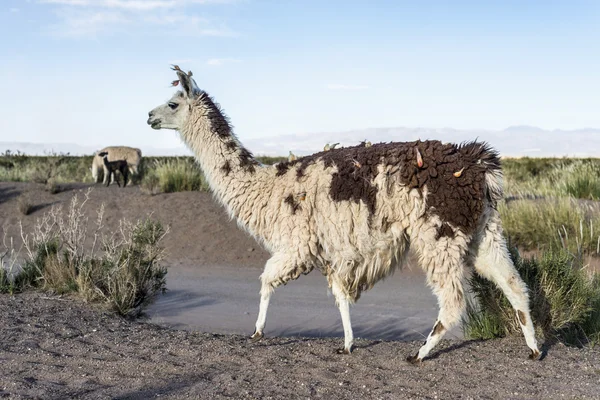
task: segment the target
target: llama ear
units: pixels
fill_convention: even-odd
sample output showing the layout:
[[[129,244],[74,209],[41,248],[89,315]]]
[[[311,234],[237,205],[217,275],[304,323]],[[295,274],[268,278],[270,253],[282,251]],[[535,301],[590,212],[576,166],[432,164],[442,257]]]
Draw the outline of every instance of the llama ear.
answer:
[[[192,76],[191,70],[187,74],[176,65],[173,65],[172,69],[175,70],[179,79],[172,82],[172,86],[176,86],[181,83],[181,86],[188,98],[194,98],[198,96],[201,92]]]

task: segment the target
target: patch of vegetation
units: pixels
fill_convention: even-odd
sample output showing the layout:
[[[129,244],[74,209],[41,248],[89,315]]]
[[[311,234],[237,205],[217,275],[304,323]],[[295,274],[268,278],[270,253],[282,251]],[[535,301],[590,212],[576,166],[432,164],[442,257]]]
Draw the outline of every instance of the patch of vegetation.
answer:
[[[538,334],[551,341],[557,340],[567,344],[576,345],[597,344],[600,340],[600,280],[598,275],[590,276],[583,267],[581,259],[563,250],[546,251],[541,258],[521,258],[514,248],[511,254],[516,267],[529,289],[531,312]],[[487,339],[512,335],[522,335],[514,310],[499,288],[490,281],[474,274],[469,281],[476,303],[469,302],[466,315],[463,321],[463,331],[468,338]]]
[[[78,157],[62,154],[50,154],[43,156],[27,156],[21,153],[12,153],[9,151],[0,156],[0,181],[35,182],[35,183],[46,184],[52,179],[55,183],[80,182],[92,182],[90,170],[92,160],[92,156],[86,156]]]
[[[511,242],[522,250],[542,250],[565,249],[575,254],[580,254],[586,256],[600,256],[600,205],[583,203],[571,198],[565,197],[543,200],[517,200],[500,204],[499,208],[505,233]]]
[[[168,193],[186,191],[208,191],[208,185],[199,167],[191,159],[177,158],[175,159],[155,162],[152,169],[146,169],[146,175],[142,181],[142,185],[148,192],[156,192],[157,190],[162,193]]]
[[[59,184],[80,182],[87,183],[93,183],[90,169],[94,155],[78,157],[60,154],[51,154],[43,156],[28,156],[18,152],[14,153],[8,151],[0,156],[0,181],[34,182],[46,185],[46,190],[52,193],[57,193],[61,190]],[[203,174],[192,156],[183,156],[181,157],[143,157],[138,168],[138,174],[130,174],[130,180],[132,184],[140,184],[145,192],[152,194],[163,192],[198,190],[208,190]],[[262,163],[268,165],[285,160],[285,157],[260,157],[256,158]],[[99,178],[102,180],[103,170],[99,169]]]
[[[32,203],[31,204],[30,196],[25,193],[20,195],[17,199],[17,207],[19,211],[22,215],[28,215],[33,211],[34,207]]]
[[[502,163],[505,177],[505,194],[510,198],[555,197],[562,197],[566,196],[581,199],[600,199],[600,159],[539,158],[527,158],[511,159],[502,159]]]
[[[61,188],[56,182],[54,179],[51,179],[46,183],[45,190],[51,194],[56,194],[61,192]]]
[[[133,223],[122,220],[119,229],[115,232],[105,232],[103,224],[104,207],[99,210],[95,229],[92,234],[88,230],[88,220],[85,216],[83,209],[89,197],[89,190],[84,200],[80,202],[75,194],[67,211],[63,212],[62,207],[54,207],[37,222],[33,231],[27,234],[23,233],[27,255],[22,268],[10,278],[5,267],[0,278],[0,290],[11,292],[20,291],[29,287],[38,287],[58,294],[75,293],[80,295],[88,301],[98,301],[108,305],[122,316],[137,316],[157,293],[165,290],[167,269],[159,264],[163,257],[163,249],[159,244],[168,231],[158,222],[147,219]]]

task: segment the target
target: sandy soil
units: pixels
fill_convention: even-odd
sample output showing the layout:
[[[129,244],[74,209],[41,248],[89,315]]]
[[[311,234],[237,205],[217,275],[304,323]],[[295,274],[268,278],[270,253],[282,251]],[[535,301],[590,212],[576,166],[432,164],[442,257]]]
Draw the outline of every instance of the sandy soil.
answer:
[[[341,399],[464,398],[491,399],[524,398],[550,399],[559,398],[600,398],[600,351],[596,349],[581,350],[562,346],[554,346],[543,361],[526,360],[527,350],[522,340],[511,340],[443,342],[431,358],[417,367],[406,363],[403,357],[416,351],[420,343],[359,340],[355,351],[349,356],[333,354],[339,340],[310,338],[269,338],[257,344],[250,344],[245,337],[173,330],[139,322],[129,322],[74,300],[46,297],[35,292],[14,296],[0,296],[0,324],[1,328],[0,355],[3,367],[0,376],[0,395],[12,398],[42,398],[46,399],[89,398],[145,399],[154,397],[219,399],[224,398],[290,399],[303,398]]]
[[[197,326],[195,331],[166,328],[146,320],[128,321],[78,300],[33,292],[14,296],[0,295],[0,357],[3,369],[0,373],[0,397],[57,399],[74,398],[207,398],[272,398],[276,399],[317,398],[329,399],[478,398],[500,399],[509,398],[600,398],[600,350],[570,348],[559,345],[550,347],[542,361],[527,360],[528,351],[522,338],[485,341],[444,340],[427,360],[419,366],[408,365],[403,359],[417,350],[422,342],[404,341],[358,340],[356,350],[349,356],[333,354],[341,339],[292,336],[267,338],[256,344],[249,343],[244,335],[205,333]],[[108,223],[115,227],[120,217],[141,218],[152,212],[154,217],[171,226],[171,232],[164,243],[170,254],[167,260],[172,277],[194,267],[209,276],[224,280],[230,275],[234,282],[256,274],[268,256],[253,240],[239,230],[206,193],[180,193],[150,197],[142,194],[137,187],[123,189],[96,187],[88,205],[93,212],[103,201],[109,210]],[[85,189],[85,185],[69,185],[67,191],[54,195],[43,192],[40,185],[0,183],[0,224],[10,233],[14,233],[15,225],[21,218],[26,229],[51,205],[68,202],[73,194]],[[29,191],[38,209],[25,218],[17,212],[16,199],[24,191]],[[406,290],[397,298],[409,302],[413,292]],[[181,307],[176,298],[168,303],[176,314]],[[248,275],[237,273],[232,267],[247,268]],[[383,332],[376,332],[370,337],[392,338]],[[312,280],[307,281],[296,290],[308,290]],[[432,305],[413,299],[415,307]],[[253,291],[251,308],[255,309],[257,298]],[[208,325],[213,332],[219,330],[214,321]],[[299,329],[299,334],[315,336]],[[340,331],[332,330],[330,334],[337,336]],[[216,270],[215,265],[229,266]]]

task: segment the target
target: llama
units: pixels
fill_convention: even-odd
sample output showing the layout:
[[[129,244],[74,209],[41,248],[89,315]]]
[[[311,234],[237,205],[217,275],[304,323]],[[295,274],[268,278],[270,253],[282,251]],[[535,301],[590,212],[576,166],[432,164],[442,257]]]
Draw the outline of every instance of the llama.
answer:
[[[137,174],[139,165],[142,157],[141,149],[123,146],[109,146],[97,152],[94,156],[91,169],[93,180],[96,184],[98,181],[98,171],[101,167],[104,173],[103,176],[103,184],[106,184],[109,178],[109,174],[104,164],[103,157],[99,156],[99,153],[107,152],[109,161],[122,160],[126,160],[129,168],[129,173],[133,174]],[[110,183],[114,181],[112,175]]]
[[[261,165],[235,136],[227,118],[211,97],[197,86],[192,76],[173,65],[179,79],[171,83],[182,88],[167,103],[150,110],[147,123],[154,129],[175,129],[194,153],[216,198],[238,224],[264,245],[271,254],[260,277],[261,283],[259,310],[254,332],[250,339],[255,341],[263,338],[268,306],[274,289],[317,268],[325,275],[340,312],[344,334],[344,347],[337,351],[348,355],[352,350],[353,338],[349,308],[368,289],[403,265],[409,246],[416,251],[421,267],[426,271],[426,281],[438,298],[439,314],[425,343],[416,354],[406,359],[413,363],[421,362],[449,329],[459,322],[465,308],[464,274],[467,266],[496,283],[503,291],[514,308],[533,360],[539,356],[529,305],[527,288],[511,261],[503,236],[497,204],[502,198],[502,173],[498,154],[485,143],[444,144],[438,141],[420,141],[401,143],[383,143],[335,149],[280,163],[274,168]]]
[[[116,171],[120,171],[124,181],[123,184],[123,189],[126,185],[129,171],[129,167],[127,161],[124,160],[108,161],[108,152],[100,152],[97,156],[102,157],[104,166],[109,175],[113,177],[119,187],[120,187],[119,181],[116,176]],[[105,184],[108,187],[111,181],[107,180]]]

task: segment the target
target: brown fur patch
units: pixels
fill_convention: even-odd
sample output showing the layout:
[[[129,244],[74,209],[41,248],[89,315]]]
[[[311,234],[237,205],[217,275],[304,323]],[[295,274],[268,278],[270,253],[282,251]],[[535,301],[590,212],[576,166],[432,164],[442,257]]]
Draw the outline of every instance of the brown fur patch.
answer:
[[[252,153],[244,147],[240,147],[239,160],[240,158],[240,166],[248,172],[253,173],[255,172],[255,168],[259,163],[258,161],[254,159]]]
[[[281,176],[285,174],[289,169],[292,165],[292,163],[290,162],[281,162],[276,165],[276,167],[277,171],[276,176]]]
[[[398,167],[393,174],[398,174],[398,179],[404,186],[421,191],[427,189],[426,205],[429,213],[437,216],[443,221],[467,233],[473,232],[482,213],[485,195],[490,196],[486,191],[485,180],[485,172],[500,169],[500,163],[497,153],[484,143],[444,144],[439,141],[418,141],[402,143],[381,143],[366,147],[362,145],[321,152],[289,162],[283,162],[277,165],[277,175],[283,175],[293,166],[297,164],[297,178],[301,180],[307,167],[322,160],[326,168],[337,166],[337,172],[333,173],[330,194],[333,201],[363,201],[371,214],[375,213],[377,188],[371,183],[378,174],[378,165]],[[416,149],[424,162],[420,168],[417,164]],[[448,227],[443,227],[442,236],[449,233]],[[459,170],[463,170],[458,178],[454,174]]]
[[[228,118],[222,110],[219,104],[214,101],[209,94],[205,92],[201,92],[198,98],[198,102],[202,104],[207,113],[206,116],[210,122],[213,132],[224,141],[227,149],[232,150],[239,148],[239,155],[240,165],[246,172],[253,173],[255,172],[255,167],[260,163],[252,157],[252,153],[238,143],[231,126]]]
[[[518,310],[517,313],[518,318],[521,325],[525,326],[527,323],[527,319],[525,313],[520,310]]]
[[[392,224],[388,221],[387,217],[383,217],[382,220],[381,227],[381,231],[385,233],[388,231],[391,225]]]
[[[293,194],[289,194],[285,199],[284,202],[290,206],[293,215],[294,214],[295,214],[297,210],[301,209],[301,208],[300,204],[296,201],[294,196]]]
[[[222,164],[221,171],[226,175],[224,176],[228,176],[231,171],[231,166],[229,160],[226,160],[223,165]]]
[[[436,236],[435,239],[438,240],[443,237],[455,238],[455,233],[454,231],[448,223],[444,222],[437,230]]]
[[[437,335],[441,333],[445,330],[445,328],[441,322],[439,320],[435,325],[433,329],[432,335]]]
[[[206,116],[210,121],[212,130],[221,138],[229,138],[232,134],[231,126],[227,117],[221,109],[220,105],[213,100],[209,94],[205,92],[201,92],[197,100],[203,105],[207,112]]]

